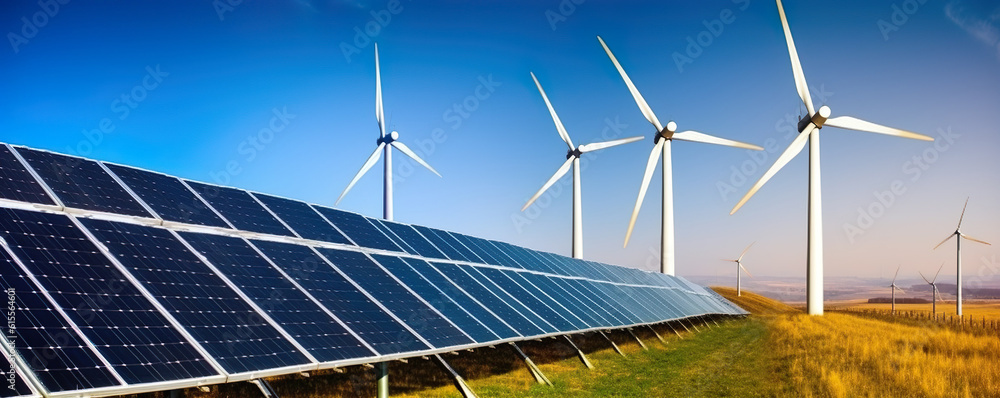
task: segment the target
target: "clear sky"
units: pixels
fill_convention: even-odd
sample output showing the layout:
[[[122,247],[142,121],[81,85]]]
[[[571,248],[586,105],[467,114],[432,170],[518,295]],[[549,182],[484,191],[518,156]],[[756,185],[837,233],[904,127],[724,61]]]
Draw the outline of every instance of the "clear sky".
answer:
[[[376,145],[374,41],[380,46],[385,109],[389,127],[444,175],[441,179],[396,155],[395,219],[570,254],[571,193],[569,175],[525,214],[518,210],[565,159],[565,149],[528,72],[537,74],[575,143],[638,135],[647,139],[588,157],[582,172],[585,258],[656,270],[659,236],[659,171],[654,178],[628,249],[621,246],[654,135],[595,36],[603,36],[661,121],[675,120],[680,127],[770,147],[754,156],[744,150],[678,141],[673,145],[678,275],[709,275],[733,272],[721,259],[735,257],[749,242],[757,242],[744,263],[757,275],[805,277],[807,153],[792,161],[733,217],[728,211],[791,141],[790,121],[802,114],[774,1],[429,1],[106,1],[97,3],[45,1],[2,2],[0,28],[7,39],[0,50],[0,141],[86,156],[185,177],[331,205]],[[965,198],[971,196],[963,231],[996,246],[965,245],[966,277],[1000,285],[1000,242],[1000,6],[991,1],[787,1],[785,7],[815,103],[830,105],[834,115],[849,115],[934,136],[935,144],[826,127],[822,140],[826,275],[879,277],[902,263],[909,278],[954,262],[954,244],[931,251],[955,226]],[[374,217],[381,216],[381,169],[378,165],[350,193],[339,207]]]

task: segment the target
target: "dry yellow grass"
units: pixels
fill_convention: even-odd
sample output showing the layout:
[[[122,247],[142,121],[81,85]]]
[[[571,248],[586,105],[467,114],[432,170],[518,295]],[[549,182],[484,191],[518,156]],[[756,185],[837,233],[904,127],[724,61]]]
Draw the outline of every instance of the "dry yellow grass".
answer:
[[[986,320],[1000,320],[1000,303],[963,303],[963,315],[968,319],[981,320],[985,317]],[[859,302],[838,306],[839,308],[858,309],[874,309],[888,311],[891,309],[891,305],[887,303],[883,304],[881,303],[875,304],[864,302]],[[902,304],[896,303],[896,311],[911,311],[925,313],[930,313],[932,309],[932,304]],[[955,302],[951,301],[946,303],[939,301],[937,307],[937,312],[939,316],[954,316],[956,313]]]
[[[1000,340],[995,336],[977,336],[944,328],[913,326],[837,313],[827,313],[820,318],[793,311],[780,312],[777,305],[767,306],[766,299],[744,293],[744,297],[734,297],[733,292],[717,289],[726,297],[741,305],[748,301],[754,307],[770,308],[765,312],[755,312],[767,320],[771,334],[768,342],[776,360],[784,364],[798,397],[882,397],[889,396],[954,397],[959,396],[984,397],[1000,395],[1000,375],[995,364],[1000,360]],[[988,308],[976,308],[982,311],[994,311]]]

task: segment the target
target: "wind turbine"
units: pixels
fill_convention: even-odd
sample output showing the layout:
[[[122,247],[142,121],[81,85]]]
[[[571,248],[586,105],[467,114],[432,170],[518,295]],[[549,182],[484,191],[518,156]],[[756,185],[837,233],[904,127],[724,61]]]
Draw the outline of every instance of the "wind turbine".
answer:
[[[563,164],[535,195],[530,198],[520,211],[525,210],[549,188],[567,173],[571,165],[573,169],[573,199],[572,240],[572,258],[583,259],[581,191],[580,170],[580,158],[582,154],[641,140],[641,136],[627,138],[597,143],[585,144],[575,146],[549,100],[538,80],[532,71],[531,75],[552,117],[559,135],[569,148],[566,156],[567,160]]]
[[[973,238],[961,232],[961,224],[964,218],[964,214],[968,203],[968,198],[963,208],[958,225],[955,231],[943,241],[933,248],[936,249],[953,237],[957,236],[956,242],[957,246],[957,263],[956,290],[956,313],[960,318],[962,315],[962,273],[961,250],[961,241],[963,238],[971,241],[988,245],[992,245],[987,242]]]
[[[737,265],[737,296],[741,296],[741,273],[744,272],[750,277],[753,275],[742,265],[741,261],[744,256],[750,248],[755,242],[747,246],[737,259],[733,260],[722,260],[724,261],[735,262]]]
[[[658,160],[658,156],[662,157],[662,197],[661,242],[661,272],[668,275],[674,275],[675,269],[674,222],[671,150],[671,142],[675,140],[697,142],[757,150],[763,150],[759,146],[716,137],[691,130],[676,132],[677,124],[671,119],[664,128],[602,38],[598,35],[598,40],[621,75],[643,115],[655,127],[654,148],[650,153],[637,200],[629,224],[625,239],[624,246],[628,244],[640,209]]]
[[[938,291],[935,281],[944,265],[944,263],[942,263],[938,270],[933,279],[929,280],[920,273],[921,277],[932,287],[932,312],[936,318],[936,299],[938,295]]]
[[[739,209],[779,170],[802,151],[808,140],[809,144],[808,244],[807,261],[807,312],[811,315],[823,315],[823,260],[820,170],[820,129],[826,125],[847,129],[929,141],[934,140],[927,136],[876,124],[848,116],[830,118],[831,112],[830,108],[824,105],[817,110],[814,107],[783,8],[780,0],[776,1],[787,44],[797,91],[800,98],[804,103],[808,113],[798,124],[799,134],[774,163],[735,206],[730,214],[734,213]]]
[[[377,42],[375,48],[376,76],[376,119],[379,129],[379,138],[377,142],[377,147],[348,185],[338,199],[336,205],[340,202],[348,192],[371,167],[379,160],[380,154],[384,152],[384,171],[383,218],[387,220],[393,220],[393,204],[392,199],[393,195],[392,178],[392,153],[391,148],[395,148],[432,172],[440,177],[440,174],[403,143],[398,141],[399,135],[397,131],[386,134],[384,113],[383,108],[378,48]]]
[[[895,274],[891,284],[889,287],[891,288],[891,312],[894,313],[895,311],[895,293],[897,289],[902,293],[904,293],[902,289],[898,287],[895,283],[896,278],[898,275],[901,266],[898,266]]]

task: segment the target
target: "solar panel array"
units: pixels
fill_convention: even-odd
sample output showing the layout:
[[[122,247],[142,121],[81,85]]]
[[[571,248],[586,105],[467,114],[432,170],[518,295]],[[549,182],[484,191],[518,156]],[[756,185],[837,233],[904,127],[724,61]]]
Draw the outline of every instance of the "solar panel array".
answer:
[[[8,326],[2,334],[1,370],[14,387],[1,389],[0,396],[101,396],[189,387],[412,357],[556,335],[635,326],[706,315],[740,315],[746,312],[714,293],[681,278],[560,256],[458,233],[377,219],[298,201],[176,178],[158,173],[17,146],[1,144],[0,157],[0,286],[8,295]]]

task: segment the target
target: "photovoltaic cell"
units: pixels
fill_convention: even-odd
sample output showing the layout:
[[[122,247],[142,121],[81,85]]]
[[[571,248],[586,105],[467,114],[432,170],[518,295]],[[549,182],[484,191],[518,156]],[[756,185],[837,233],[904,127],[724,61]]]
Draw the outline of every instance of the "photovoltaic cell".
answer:
[[[152,209],[163,219],[167,221],[218,227],[229,228],[227,224],[207,206],[189,189],[175,177],[134,168],[105,163],[105,165],[116,175]]]
[[[566,331],[587,328],[581,324],[579,328],[569,320],[560,315],[541,298],[536,296],[526,288],[521,286],[502,271],[490,268],[468,267],[467,270],[474,270],[497,285],[522,304],[550,324],[554,326],[555,331]]]
[[[454,283],[496,314],[508,324],[514,328],[524,337],[544,334],[549,332],[534,323],[513,306],[508,304],[499,294],[504,294],[496,289],[490,289],[480,284],[456,265],[448,263],[440,263],[436,262],[432,265]]]
[[[7,324],[14,323],[13,333],[5,323],[3,334],[24,360],[46,389],[55,392],[78,389],[106,387],[120,384],[113,375],[66,320],[58,313],[42,293],[4,250],[0,250],[0,288],[5,294],[5,298],[14,302],[13,310],[6,305]],[[1,389],[9,391],[6,379]],[[1,369],[7,371],[10,367]]]
[[[26,268],[38,279],[42,286],[67,313],[127,383],[143,383],[211,376],[217,374],[210,365],[168,322],[150,302],[129,282],[107,258],[66,216],[13,209],[0,209],[0,232],[12,251],[22,260]]]
[[[399,252],[404,251],[363,216],[356,214],[314,205],[313,207],[322,214],[332,223],[358,245],[364,247]]]
[[[258,193],[253,193],[254,196],[303,238],[320,241],[343,244],[350,244],[349,240],[306,203]]]
[[[18,151],[64,204],[68,207],[142,217],[153,217],[137,201],[96,162],[94,161],[24,148],[19,148]]]
[[[24,166],[20,162],[6,145],[0,145],[0,198],[8,199],[25,202],[52,205],[56,204],[48,195],[41,186]]]
[[[384,267],[393,275],[446,317],[454,324],[477,342],[485,342],[498,340],[498,336],[491,332],[472,316],[464,310],[445,294],[410,268],[402,258],[382,255],[374,255],[375,260]]]
[[[474,343],[471,339],[394,279],[363,253],[330,249],[319,249],[320,253],[324,256],[336,267],[377,299],[381,303],[432,345],[437,348],[464,345]]]
[[[453,283],[437,271],[426,261],[410,258],[401,258],[409,268],[393,262],[383,263],[397,276],[411,272],[415,273],[414,279],[422,278],[430,283],[477,319],[481,323],[488,329],[501,338],[505,339],[519,336],[518,332],[506,324],[496,315],[468,294],[460,289]]]
[[[323,362],[366,357],[375,355],[346,329],[287,279],[243,239],[213,235],[181,232],[181,237],[211,262],[221,272],[289,333],[317,359]]]
[[[397,246],[405,252],[412,254],[417,254],[416,250],[411,247],[408,243],[404,241],[390,229],[385,224],[384,220],[369,218],[367,219],[373,226],[387,237]]]
[[[464,261],[468,262],[473,260],[466,256],[454,246],[455,242],[450,242],[438,234],[436,230],[421,226],[413,225],[413,228],[440,250],[448,259],[458,261]]]
[[[447,257],[439,250],[433,246],[430,242],[417,232],[414,228],[409,225],[387,221],[382,222],[387,227],[410,246],[414,250],[413,254],[428,258],[447,259]]]
[[[209,185],[195,182],[187,181],[188,185],[194,190],[236,228],[242,230],[266,234],[286,236],[295,236],[251,196],[248,192],[236,189]]]
[[[263,318],[203,262],[168,231],[164,229],[92,219],[80,220],[175,318],[229,373],[250,372],[309,363],[308,359]]]
[[[430,348],[361,292],[310,248],[297,245],[264,241],[252,241],[263,253],[347,325],[381,354],[393,354],[426,350]]]

